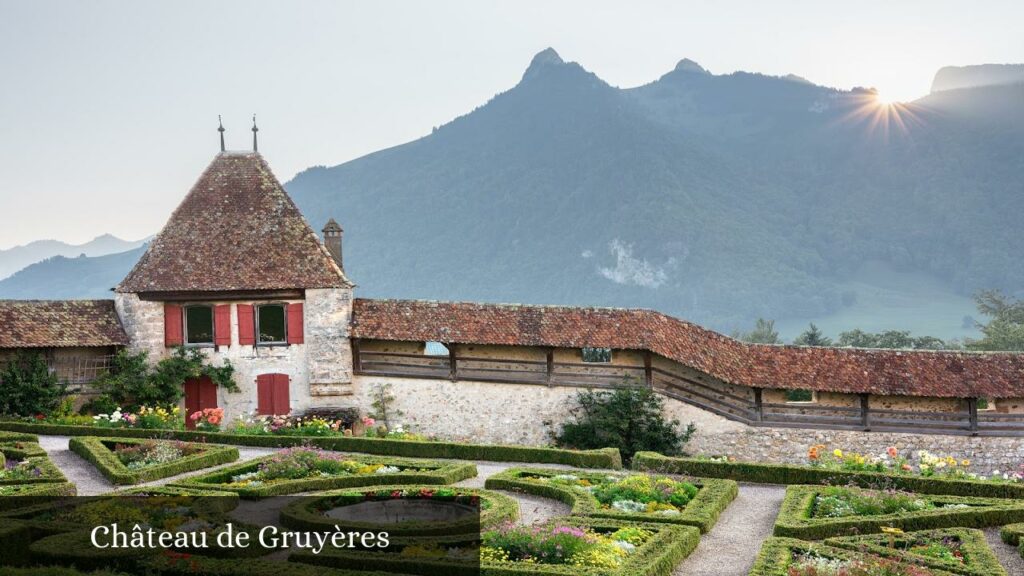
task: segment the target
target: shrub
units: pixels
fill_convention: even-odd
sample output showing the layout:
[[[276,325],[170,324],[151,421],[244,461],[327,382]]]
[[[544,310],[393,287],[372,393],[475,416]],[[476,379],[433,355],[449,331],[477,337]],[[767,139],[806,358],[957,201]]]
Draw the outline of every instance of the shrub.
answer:
[[[772,463],[740,462],[703,458],[667,457],[650,451],[635,454],[632,464],[635,470],[706,477],[725,478],[746,482],[789,485],[798,484],[854,485],[865,488],[892,488],[926,494],[938,494],[1000,498],[1024,498],[1024,483],[982,480],[959,476],[925,476],[867,471],[840,470],[817,466]]]
[[[884,526],[909,531],[953,527],[989,527],[1024,521],[1024,502],[1017,500],[953,496],[905,495],[898,499],[899,503],[888,506],[879,503],[887,497],[884,493],[853,488],[837,488],[810,486],[789,486],[774,528],[774,535],[807,539],[816,539],[853,534],[869,534],[881,532]],[[849,500],[876,501],[865,506],[863,514],[849,513],[836,517],[823,516],[819,512],[820,496],[831,497],[838,491],[850,492]],[[912,505],[916,510],[909,509],[901,503],[916,500],[922,503]]]
[[[939,569],[919,567],[914,564],[857,552],[820,543],[802,541],[790,538],[771,537],[765,540],[748,576],[828,576],[834,574],[854,576],[882,575],[891,576],[951,576],[951,572]],[[1000,572],[992,572],[993,576]]]
[[[624,461],[628,463],[637,451],[654,451],[670,455],[678,454],[696,429],[692,423],[680,432],[678,420],[667,421],[663,415],[663,400],[649,388],[631,385],[610,391],[584,391],[577,394],[578,407],[572,412],[577,421],[564,424],[556,440],[559,446],[581,449],[612,447],[619,449]]]
[[[0,381],[3,387],[3,394],[0,394],[0,414],[29,416],[48,413],[58,407],[66,392],[66,383],[62,382],[51,372],[43,355],[33,352],[19,352],[15,357],[0,366]]]
[[[738,494],[738,484],[729,480],[707,479],[691,479],[686,482],[640,476],[622,477],[577,470],[558,470],[534,468],[511,468],[486,479],[485,487],[489,489],[522,492],[560,501],[571,506],[571,515],[648,523],[669,523],[696,526],[703,532],[709,531],[721,513]],[[598,495],[613,503],[617,496],[632,498],[624,501],[636,503],[637,507],[605,505],[598,499]],[[680,506],[664,505],[674,497]],[[662,493],[657,488],[666,488],[668,493]]]
[[[849,550],[902,559],[931,568],[936,568],[968,576],[1002,576],[1006,573],[986,541],[984,533],[979,530],[964,528],[950,528],[946,529],[908,532],[896,530],[886,534],[832,538],[824,540],[824,544]]]
[[[182,442],[87,437],[70,439],[69,448],[97,467],[103,475],[116,484],[134,484],[178,475],[187,472],[235,461],[239,458],[238,448]]]

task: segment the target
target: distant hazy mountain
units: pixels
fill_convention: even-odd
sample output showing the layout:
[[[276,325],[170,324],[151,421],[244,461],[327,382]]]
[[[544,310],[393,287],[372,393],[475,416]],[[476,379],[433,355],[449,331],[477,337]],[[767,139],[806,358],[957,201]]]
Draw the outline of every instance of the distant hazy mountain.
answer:
[[[984,65],[961,66],[950,66],[941,68],[935,75],[931,89],[933,93],[939,91],[995,85],[1018,84],[1024,83],[1024,64],[982,64]]]
[[[629,89],[614,88],[576,63],[564,63],[552,49],[536,55],[517,86],[423,138],[331,168],[310,168],[287,185],[290,192],[315,226],[335,216],[346,229],[346,268],[363,295],[653,307],[727,329],[749,323],[753,317],[813,318],[837,312],[847,303],[871,294],[846,294],[849,279],[866,262],[878,262],[936,277],[952,292],[964,295],[982,286],[1024,290],[1024,270],[1019,260],[1024,241],[1024,86],[999,86],[943,91],[906,106],[886,107],[868,90],[843,91],[815,85],[802,78],[744,73],[715,75],[688,59],[651,84]]]
[[[0,251],[0,279],[5,278],[29,265],[54,256],[62,256],[71,257],[83,254],[87,256],[100,256],[130,250],[142,244],[145,240],[133,241],[126,241],[109,234],[104,234],[84,244],[74,245],[55,240],[42,240]]]
[[[31,265],[9,277],[0,281],[0,298],[19,299],[68,299],[91,298],[112,298],[111,289],[122,280],[145,250],[145,244],[128,251],[95,257],[83,256],[72,258],[61,256],[55,256]]]
[[[867,88],[841,92],[795,76],[775,77],[743,72],[717,76],[689,59],[650,84],[625,90],[611,86],[576,63],[566,63],[551,49],[538,53],[516,86],[420,139],[333,167],[310,167],[286,185],[315,229],[334,216],[345,228],[345,268],[363,296],[653,307],[725,330],[749,325],[757,315],[794,322],[831,315],[888,314],[913,302],[943,297],[951,323],[958,331],[971,304],[964,296],[981,287],[996,287],[1024,295],[1024,230],[1024,85],[1003,85],[945,89],[908,105],[883,106]],[[58,283],[70,289],[95,260],[53,259],[0,284],[0,297],[22,294],[38,297]],[[80,297],[112,287],[130,267],[128,254],[102,263],[111,275],[81,284]],[[895,270],[902,276],[897,286],[886,284],[863,270]],[[887,300],[886,312],[870,303],[881,295]],[[900,327],[916,330],[912,313]],[[913,293],[918,283],[927,285],[927,292]],[[926,328],[937,334],[944,324]]]

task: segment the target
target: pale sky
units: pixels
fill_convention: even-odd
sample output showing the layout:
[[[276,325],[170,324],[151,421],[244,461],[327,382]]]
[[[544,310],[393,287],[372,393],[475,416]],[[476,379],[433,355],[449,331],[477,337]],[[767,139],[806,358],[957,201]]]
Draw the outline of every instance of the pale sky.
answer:
[[[479,0],[381,1],[92,1],[0,0],[0,249],[46,237],[78,243],[107,232],[133,240],[156,232],[218,149],[216,118],[224,115],[229,149],[251,146],[250,116],[258,114],[261,149],[282,182],[310,165],[333,165],[419,137],[514,85],[535,53],[549,46],[616,86],[631,87],[653,81],[687,56],[717,74],[743,70],[778,75],[790,73],[833,87],[874,86],[889,99],[909,100],[927,93],[934,72],[943,65],[1024,62],[1024,3],[1018,0],[973,2],[865,0],[858,2],[755,0],[724,2],[629,2],[529,0],[490,2]]]

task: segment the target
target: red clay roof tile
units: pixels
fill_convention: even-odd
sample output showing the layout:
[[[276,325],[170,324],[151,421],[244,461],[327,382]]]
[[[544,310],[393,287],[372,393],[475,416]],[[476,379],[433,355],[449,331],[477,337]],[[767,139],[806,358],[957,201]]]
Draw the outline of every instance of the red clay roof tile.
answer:
[[[808,389],[824,391],[941,397],[1024,397],[1024,354],[943,352],[757,345],[744,343],[698,326],[651,310],[586,308],[389,300],[355,299],[353,337],[369,339],[533,346],[580,347],[588,346],[648,350],[733,384],[769,388]]]
[[[128,340],[111,300],[78,300],[56,301],[24,300],[0,300],[0,348],[80,347],[115,346],[128,345]]]
[[[264,159],[257,153],[219,153],[171,216],[164,228],[154,239],[141,259],[115,290],[121,292],[234,291],[344,287],[351,285],[271,171]]]

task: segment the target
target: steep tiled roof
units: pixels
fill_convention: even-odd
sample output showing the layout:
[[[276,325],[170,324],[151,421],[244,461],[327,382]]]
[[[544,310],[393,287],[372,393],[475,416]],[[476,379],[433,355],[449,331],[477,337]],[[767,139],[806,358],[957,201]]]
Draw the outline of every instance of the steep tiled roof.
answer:
[[[271,171],[264,159],[257,153],[222,152],[214,159],[150,245],[141,259],[116,289],[120,292],[233,291],[342,287],[350,284]]]
[[[745,343],[651,310],[559,307],[355,299],[353,336],[357,338],[409,341],[433,341],[501,345],[572,347],[588,346],[648,350],[734,384],[770,388],[809,389],[840,392],[945,397],[1024,397],[1024,354],[911,351],[759,345]]]
[[[112,300],[79,300],[57,301],[22,300],[0,300],[0,348],[77,347],[128,345],[128,339],[121,325]]]

